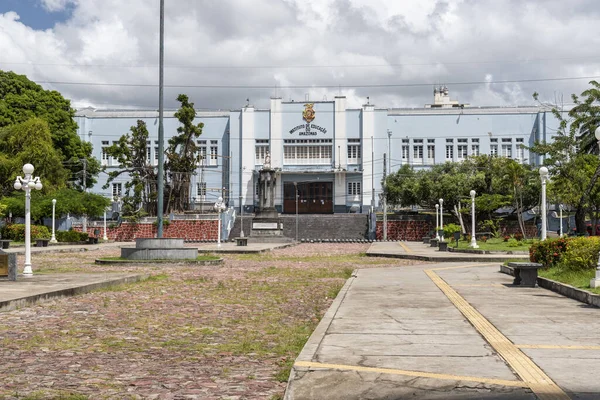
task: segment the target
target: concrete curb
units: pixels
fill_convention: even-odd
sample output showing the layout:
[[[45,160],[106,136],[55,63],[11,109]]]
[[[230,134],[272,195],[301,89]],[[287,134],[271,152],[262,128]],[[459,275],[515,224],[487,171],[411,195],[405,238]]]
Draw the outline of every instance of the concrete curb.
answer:
[[[552,291],[572,299],[597,307],[600,307],[600,295],[595,294],[582,289],[576,288],[570,285],[542,277],[538,277],[537,282],[538,286]],[[500,268],[500,272],[514,276],[513,268],[501,264]]]
[[[183,259],[173,260],[110,260],[96,259],[95,262],[96,264],[109,265],[132,264],[180,264],[203,265],[223,265],[223,259],[213,260],[187,260]]]
[[[458,253],[482,254],[487,254],[510,255],[525,255],[529,256],[529,252],[523,251],[494,251],[488,250],[466,249],[457,249],[449,247],[448,250],[449,252]]]
[[[294,246],[299,243],[290,243],[288,244],[283,244],[281,245],[277,244],[277,247],[272,248],[256,249],[253,250],[251,249],[230,250],[226,249],[206,249],[198,248],[198,252],[205,254],[209,253],[222,254],[253,254],[269,252],[275,249],[281,249]],[[237,246],[241,248],[245,246]]]
[[[372,253],[368,252],[365,254],[369,257],[377,257],[394,258],[414,260],[424,261],[445,262],[478,262],[482,261],[491,262],[503,262],[507,260],[506,254],[502,257],[490,257],[480,258],[476,255],[468,256],[456,256],[452,257],[438,256],[427,256],[415,254],[402,254],[380,253]],[[529,255],[516,255],[510,259],[521,260],[529,260]]]
[[[148,279],[149,274],[141,274],[143,275],[138,275],[122,277],[111,280],[89,284],[82,286],[73,287],[61,289],[50,292],[27,296],[20,298],[3,301],[0,301],[0,312],[10,311],[54,298],[68,297],[91,292],[100,289],[116,285],[139,282]]]
[[[324,338],[326,333],[345,297],[356,277],[357,272],[356,269],[340,290],[334,301],[329,308],[305,344],[302,350],[294,362],[303,361],[315,361],[314,358]],[[284,400],[293,400],[293,383],[310,368],[305,367],[296,367],[294,364],[291,369],[285,393]]]

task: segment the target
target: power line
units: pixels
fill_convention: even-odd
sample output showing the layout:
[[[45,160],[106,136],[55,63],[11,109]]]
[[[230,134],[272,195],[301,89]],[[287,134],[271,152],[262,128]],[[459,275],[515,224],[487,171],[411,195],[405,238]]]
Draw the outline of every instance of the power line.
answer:
[[[581,57],[541,58],[502,60],[481,60],[459,61],[447,61],[415,63],[364,64],[301,65],[198,65],[165,65],[164,68],[175,69],[230,69],[234,70],[245,69],[310,69],[333,68],[398,68],[410,66],[424,66],[457,65],[492,64],[524,64],[554,61],[591,60],[598,60],[600,57],[596,56],[583,56]],[[0,64],[7,65],[55,66],[66,67],[116,68],[157,68],[158,64],[88,64],[84,63],[80,64],[71,63],[19,62],[1,62]]]
[[[280,85],[276,84],[270,85],[169,85],[164,85],[165,88],[192,88],[215,89],[310,89],[323,88],[338,89],[342,88],[346,89],[351,88],[386,88],[435,86],[436,83],[413,83],[391,84],[337,84],[333,85],[329,84],[325,85],[314,84],[308,85]],[[453,86],[492,84],[521,83],[559,81],[567,81],[600,78],[600,76],[581,76],[577,77],[539,78],[490,81],[445,82],[445,85]],[[129,87],[140,87],[157,88],[157,84],[114,83],[86,82],[47,81],[35,81],[39,84],[67,85],[90,86]]]

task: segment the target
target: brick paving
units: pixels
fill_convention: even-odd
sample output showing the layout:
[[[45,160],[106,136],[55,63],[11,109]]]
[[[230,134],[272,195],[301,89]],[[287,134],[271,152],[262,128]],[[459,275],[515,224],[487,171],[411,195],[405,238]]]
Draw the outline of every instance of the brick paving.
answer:
[[[153,275],[148,281],[51,301],[0,315],[0,399],[35,398],[68,398],[113,399],[281,399],[285,388],[286,370],[298,353],[351,270],[361,268],[407,265],[415,261],[359,257],[368,249],[368,244],[304,244],[259,255],[224,255],[224,266],[203,266],[146,264],[121,266],[94,265],[94,259],[103,256],[119,256],[119,248],[106,248],[89,252],[34,254],[32,260],[35,273],[86,272],[144,272]]]

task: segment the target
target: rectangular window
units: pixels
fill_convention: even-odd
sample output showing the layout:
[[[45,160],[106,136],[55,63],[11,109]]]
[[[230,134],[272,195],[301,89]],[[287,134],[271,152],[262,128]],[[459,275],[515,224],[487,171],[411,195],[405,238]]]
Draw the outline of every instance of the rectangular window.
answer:
[[[498,145],[496,144],[491,144],[490,147],[490,155],[493,156],[497,156],[498,154]]]
[[[402,157],[402,161],[405,163],[407,163],[409,158],[409,140],[407,139],[402,139],[402,151],[401,155]]]
[[[102,166],[107,166],[109,162],[109,157],[106,151],[109,145],[109,141],[102,141],[102,151],[101,160]]]
[[[348,164],[360,164],[362,155],[361,154],[361,149],[360,140],[354,139],[348,139],[347,153],[348,157]]]
[[[119,198],[122,197],[122,183],[113,183],[112,186],[112,195],[113,199]]]
[[[154,154],[154,165],[158,165],[159,153],[158,141],[155,141]]]
[[[480,155],[479,144],[472,144],[471,147],[471,154],[474,156],[478,156]]]
[[[423,139],[414,139],[413,142],[413,163],[418,164],[422,164],[423,162]]]
[[[360,181],[358,182],[348,182],[347,187],[348,185],[348,195],[356,197],[360,196],[361,192],[361,183]]]
[[[428,163],[430,164],[434,164],[435,162],[435,145],[428,144],[427,149],[427,155]]]
[[[198,182],[197,185],[197,198],[202,201],[205,200],[206,192],[206,182]]]
[[[446,160],[449,161],[453,161],[454,159],[454,143],[453,139],[446,139]]]
[[[210,166],[217,166],[218,164],[218,141],[216,140],[211,140],[210,153]]]
[[[502,157],[511,158],[512,158],[512,144],[502,144]]]
[[[197,143],[198,165],[204,166],[208,165],[207,154],[207,141],[205,140],[198,140]]]
[[[108,161],[108,165],[110,166],[114,166],[118,165],[118,161],[113,157],[110,157]],[[114,141],[113,140],[112,145],[116,145],[120,142],[116,141]]]
[[[457,147],[457,159],[459,160],[463,160],[467,158],[468,154],[468,145],[466,144],[458,144]]]
[[[297,164],[301,165],[316,164],[326,165],[332,163],[332,145],[308,145],[296,146],[290,145],[292,146],[284,146],[284,162],[287,164]],[[313,143],[321,143],[316,141]]]
[[[523,138],[517,138],[516,141],[516,158],[519,162],[523,162],[525,159],[525,151],[524,142]]]

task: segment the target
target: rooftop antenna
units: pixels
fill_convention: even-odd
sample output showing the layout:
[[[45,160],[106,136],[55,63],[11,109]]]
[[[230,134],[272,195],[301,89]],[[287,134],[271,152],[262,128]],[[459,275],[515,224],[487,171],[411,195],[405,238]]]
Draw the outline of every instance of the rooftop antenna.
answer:
[[[246,100],[247,104],[246,102],[246,106],[247,108],[250,104],[250,101],[248,97]]]
[[[367,105],[370,105],[370,98],[371,97],[367,96]]]

